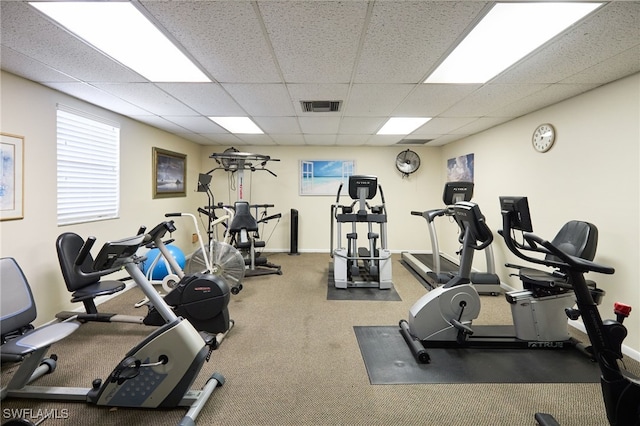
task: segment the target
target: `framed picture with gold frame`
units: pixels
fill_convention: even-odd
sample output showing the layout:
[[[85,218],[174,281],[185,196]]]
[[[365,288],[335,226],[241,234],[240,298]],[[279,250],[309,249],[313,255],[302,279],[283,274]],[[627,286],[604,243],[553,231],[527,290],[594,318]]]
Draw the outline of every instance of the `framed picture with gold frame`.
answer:
[[[153,198],[159,198],[182,197],[186,196],[186,155],[155,147],[153,147],[153,173],[152,177],[153,183]]]
[[[0,220],[8,220],[23,219],[24,213],[24,137],[0,132]]]

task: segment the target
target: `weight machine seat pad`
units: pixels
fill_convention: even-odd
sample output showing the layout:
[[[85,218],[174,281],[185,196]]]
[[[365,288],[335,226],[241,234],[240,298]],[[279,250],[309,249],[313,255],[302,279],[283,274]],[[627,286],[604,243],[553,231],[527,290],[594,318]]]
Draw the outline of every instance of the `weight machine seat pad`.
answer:
[[[249,232],[253,232],[258,231],[258,225],[256,220],[251,214],[249,210],[249,203],[245,201],[237,201],[234,205],[235,213],[232,221],[229,227],[229,231],[233,233],[237,233],[244,229]]]

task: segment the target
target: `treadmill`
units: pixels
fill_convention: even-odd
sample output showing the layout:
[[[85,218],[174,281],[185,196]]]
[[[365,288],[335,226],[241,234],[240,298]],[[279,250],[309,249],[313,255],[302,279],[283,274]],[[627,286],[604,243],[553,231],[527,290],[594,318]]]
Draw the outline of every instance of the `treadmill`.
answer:
[[[427,222],[431,243],[432,253],[416,253],[402,252],[401,257],[404,263],[409,267],[432,288],[448,282],[459,270],[459,265],[444,257],[440,251],[435,224],[435,219],[442,216],[453,217],[453,205],[460,201],[470,201],[473,195],[474,182],[446,182],[443,193],[443,200],[445,208],[429,210],[423,212],[411,211],[412,215],[423,217]],[[492,249],[490,245],[484,250],[486,256],[487,272],[472,272],[472,282],[479,294],[497,295],[502,293],[499,278],[495,272],[495,263]]]

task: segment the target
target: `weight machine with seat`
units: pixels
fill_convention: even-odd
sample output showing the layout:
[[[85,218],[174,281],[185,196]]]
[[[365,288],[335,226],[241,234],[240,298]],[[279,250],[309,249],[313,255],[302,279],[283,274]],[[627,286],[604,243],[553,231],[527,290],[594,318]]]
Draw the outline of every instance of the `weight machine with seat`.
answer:
[[[333,261],[333,275],[336,288],[361,287],[388,289],[392,288],[392,272],[391,253],[387,246],[387,237],[386,233],[387,215],[382,187],[377,183],[377,177],[369,175],[351,175],[348,182],[348,193],[353,201],[350,205],[340,205],[340,196],[343,184],[339,186],[336,199],[336,203],[331,206],[331,246],[330,250]],[[358,238],[357,227],[358,223],[365,223],[367,227],[367,233],[368,247],[358,247]],[[351,232],[346,233],[346,247],[343,246],[342,224],[351,224]],[[372,200],[377,194],[379,189],[382,204],[375,206],[370,206],[367,200]],[[373,224],[378,224],[379,232],[374,232]],[[334,223],[336,246],[334,250]]]
[[[283,215],[279,213],[267,217],[266,210],[275,206],[271,204],[249,204],[244,198],[244,181],[245,171],[265,171],[277,178],[277,175],[265,166],[271,161],[281,161],[266,155],[242,152],[232,147],[221,153],[214,153],[209,157],[214,159],[219,166],[207,172],[207,176],[217,170],[223,170],[229,173],[230,182],[235,176],[236,181],[229,184],[230,188],[235,186],[237,191],[237,199],[232,206],[228,205],[208,206],[209,211],[218,208],[230,208],[234,210],[233,218],[225,231],[230,235],[230,243],[240,251],[245,261],[247,277],[271,274],[282,274],[281,267],[270,262],[257,249],[266,247],[266,242],[259,239],[259,226],[275,219],[279,220]],[[263,217],[257,218],[259,209],[264,209]],[[251,208],[255,209],[255,217],[251,213]],[[211,216],[216,217],[212,212]]]
[[[245,201],[236,201],[234,204],[235,213],[227,231],[231,235],[230,243],[234,246],[242,253],[247,269],[245,273],[248,276],[253,276],[273,274],[282,275],[281,266],[271,263],[257,249],[266,247],[266,242],[259,239],[259,224],[268,222],[269,220],[280,219],[282,214],[269,215],[257,221],[251,213],[249,209],[254,208],[257,210],[261,208],[266,209],[275,206],[272,204],[259,204],[251,205]]]

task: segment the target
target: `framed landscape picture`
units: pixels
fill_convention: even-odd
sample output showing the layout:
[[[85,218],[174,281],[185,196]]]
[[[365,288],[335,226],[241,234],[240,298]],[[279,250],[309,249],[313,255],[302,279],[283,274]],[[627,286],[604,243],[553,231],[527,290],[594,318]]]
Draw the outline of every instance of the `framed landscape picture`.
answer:
[[[186,155],[154,147],[153,150],[153,198],[158,198],[179,197],[186,196]]]
[[[24,204],[23,196],[24,162],[24,137],[20,136],[0,133],[0,220],[7,220],[22,219],[24,216],[23,208]]]
[[[355,173],[355,160],[302,160],[300,163],[300,195],[330,195],[335,196],[341,183],[348,184],[348,178]],[[349,192],[343,191],[343,195]]]

